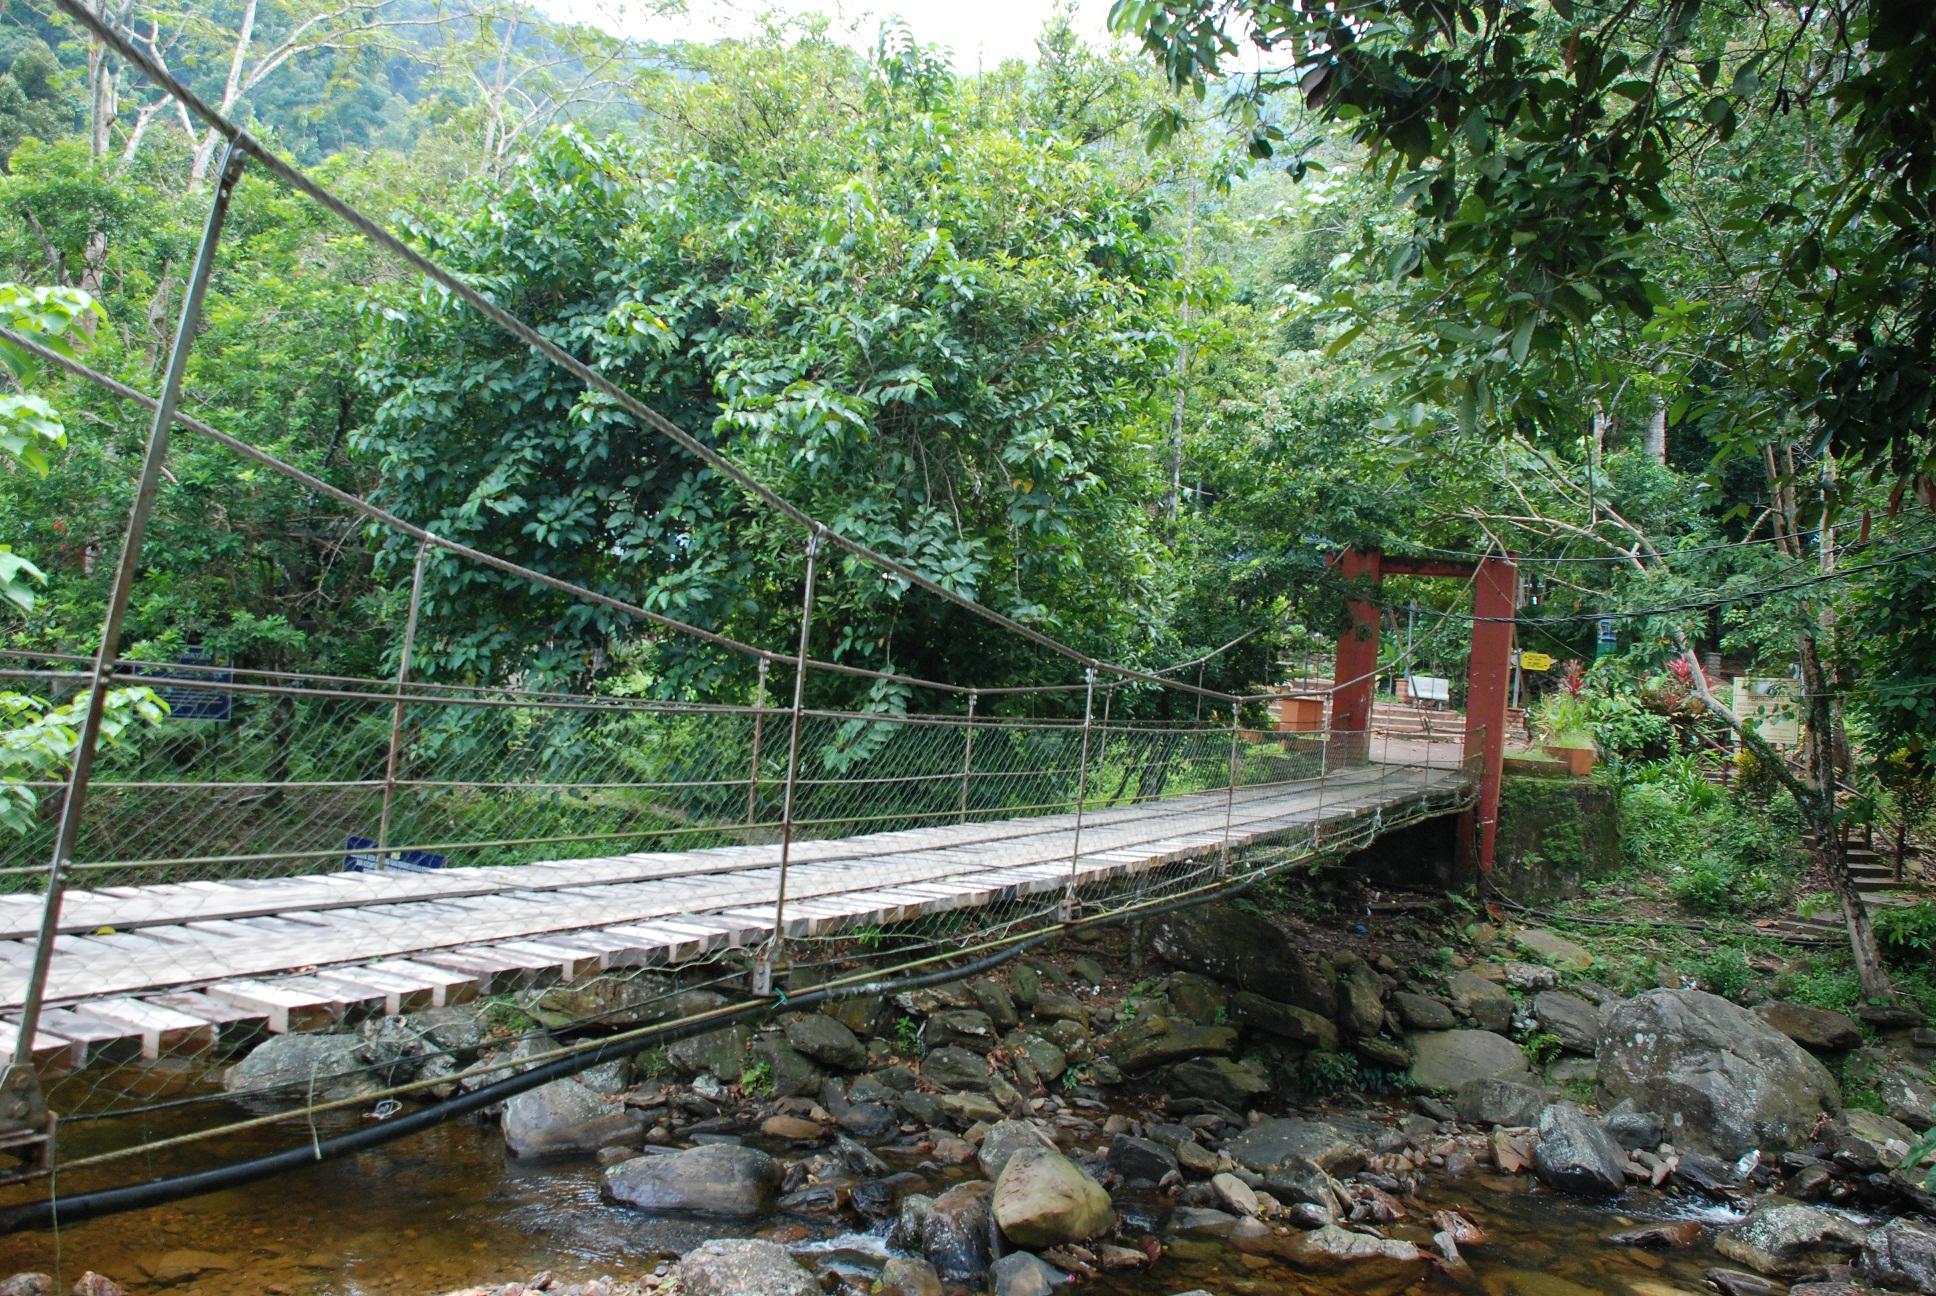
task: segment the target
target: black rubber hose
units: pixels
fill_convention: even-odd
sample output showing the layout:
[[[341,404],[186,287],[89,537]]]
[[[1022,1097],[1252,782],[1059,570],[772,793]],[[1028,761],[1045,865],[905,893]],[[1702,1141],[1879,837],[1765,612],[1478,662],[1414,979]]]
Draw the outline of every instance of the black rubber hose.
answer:
[[[1197,905],[1248,888],[1260,875],[1253,874],[1200,894],[1105,917],[1081,920],[1038,934],[971,963],[907,977],[811,990],[692,1023],[668,1025],[648,1034],[626,1036],[516,1074],[476,1090],[363,1129],[247,1161],[195,1173],[33,1203],[0,1211],[0,1234],[73,1223],[249,1184],[278,1174],[364,1151],[480,1110],[515,1095],[652,1046],[831,1001],[868,994],[890,994],[958,980],[997,967],[1066,932],[1089,926],[1107,926]]]

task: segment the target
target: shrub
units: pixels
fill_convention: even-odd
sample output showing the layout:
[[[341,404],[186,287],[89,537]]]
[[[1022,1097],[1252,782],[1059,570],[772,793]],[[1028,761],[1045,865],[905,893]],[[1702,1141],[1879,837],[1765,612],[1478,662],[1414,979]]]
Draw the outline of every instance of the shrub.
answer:
[[[1724,947],[1713,951],[1693,965],[1693,971],[1702,988],[1723,997],[1738,998],[1753,981],[1753,973],[1741,948]]]
[[[1872,925],[1885,956],[1904,962],[1922,962],[1936,946],[1936,904],[1925,898],[1912,905],[1887,908],[1875,914]]]
[[[1355,1085],[1359,1078],[1359,1066],[1356,1057],[1342,1053],[1319,1051],[1306,1056],[1300,1068],[1300,1080],[1303,1088],[1314,1094],[1332,1094]]]

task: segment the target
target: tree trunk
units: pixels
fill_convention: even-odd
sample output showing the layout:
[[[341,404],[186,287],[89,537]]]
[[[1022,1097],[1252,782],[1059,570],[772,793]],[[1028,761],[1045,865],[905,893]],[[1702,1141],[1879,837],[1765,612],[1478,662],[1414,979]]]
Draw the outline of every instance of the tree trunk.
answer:
[[[1656,397],[1648,422],[1644,445],[1646,454],[1656,463],[1664,466],[1667,462],[1666,437],[1667,414],[1665,402]]]
[[[1852,953],[1864,999],[1893,1003],[1894,994],[1866,907],[1848,870],[1845,850],[1835,812],[1834,725],[1829,693],[1815,636],[1805,633],[1798,637],[1798,649],[1807,714],[1807,751],[1813,789],[1803,806],[1817,839],[1819,855],[1849,931]]]

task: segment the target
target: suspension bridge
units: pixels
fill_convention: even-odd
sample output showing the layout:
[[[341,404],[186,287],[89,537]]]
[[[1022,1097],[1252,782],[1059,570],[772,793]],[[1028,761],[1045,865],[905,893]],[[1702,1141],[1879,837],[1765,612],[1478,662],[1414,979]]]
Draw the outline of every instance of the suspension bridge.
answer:
[[[1154,906],[1193,903],[1296,862],[1337,856],[1422,820],[1457,815],[1460,859],[1475,877],[1491,867],[1518,579],[1505,553],[1454,566],[1349,550],[1335,557],[1350,613],[1331,682],[1304,692],[1318,713],[1250,729],[1285,693],[1231,694],[1089,656],[823,524],[281,159],[194,95],[78,0],[55,0],[67,14],[229,141],[159,395],[149,397],[23,335],[0,329],[0,342],[152,412],[151,430],[98,646],[90,657],[43,653],[0,656],[0,679],[56,702],[85,698],[71,760],[58,776],[20,786],[41,800],[38,823],[0,851],[0,1145],[21,1160],[20,1181],[51,1172],[54,1110],[85,1113],[111,1145],[116,1114],[130,1114],[119,1148],[68,1164],[90,1166],[153,1149],[138,1118],[157,1094],[206,1112],[224,1058],[262,1034],[318,1031],[507,992],[664,969],[738,995],[743,1014],[784,1010],[783,969],[893,977],[973,949],[991,958],[1074,924],[1130,920]],[[309,198],[803,533],[805,561],[797,643],[790,650],[750,644],[444,538],[209,426],[180,408],[182,381],[235,184],[248,164]],[[392,679],[123,660],[117,650],[174,431],[202,436],[340,506],[350,521],[418,542],[407,619]],[[754,703],[632,700],[447,684],[412,677],[424,574],[430,563],[482,565],[758,666]],[[898,675],[813,656],[816,571],[830,546],[850,561],[1020,637],[1063,666],[1063,682],[991,688]],[[1475,603],[1466,705],[1443,742],[1375,734],[1379,579],[1396,573],[1467,580]],[[156,688],[177,710],[158,741],[103,744],[103,722],[116,689]],[[892,684],[934,703],[919,714],[808,707],[812,676]],[[1080,719],[977,714],[978,701],[1081,691]],[[1111,710],[1141,690],[1194,699],[1197,719],[1161,722]],[[215,1140],[240,1127],[215,1119],[187,1138]],[[791,705],[766,697],[773,671],[791,690]],[[610,1041],[557,1066],[592,1065]]]

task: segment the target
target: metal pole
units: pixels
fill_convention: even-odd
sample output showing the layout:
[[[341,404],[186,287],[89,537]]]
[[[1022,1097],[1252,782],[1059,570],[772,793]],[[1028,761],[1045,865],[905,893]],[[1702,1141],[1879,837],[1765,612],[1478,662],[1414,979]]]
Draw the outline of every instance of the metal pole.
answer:
[[[185,294],[162,391],[156,409],[109,599],[91,679],[89,704],[79,732],[50,863],[41,925],[22,1005],[18,1038],[0,1102],[0,1124],[39,1125],[44,1119],[44,1104],[30,1060],[61,909],[64,870],[76,845],[116,655],[134,578],[165,459],[189,351],[199,325],[205,292],[234,186],[242,173],[244,157],[232,144],[226,149],[197,257]]]
[[[974,739],[974,721],[978,697],[977,692],[971,690],[968,696],[965,750],[960,795],[960,809],[959,822],[965,823],[968,806]]]
[[[818,558],[822,548],[822,530],[817,526],[807,541],[805,583],[793,698],[781,825],[781,850],[773,934],[767,946],[755,963],[753,975],[753,993],[771,994],[775,966],[783,958],[784,938],[784,907],[794,819],[805,682]]]
[[[1082,728],[1081,755],[1078,774],[1078,792],[1076,800],[1076,814],[1072,844],[1070,876],[1059,911],[1058,921],[1066,923],[1074,920],[1075,914],[1080,845],[1086,789],[1090,737],[1093,714],[1093,698],[1096,675],[1094,667],[1086,669],[1085,709]]]
[[[750,825],[757,822],[757,801],[766,689],[770,663],[766,658],[760,658],[757,664],[757,679],[746,822]]]
[[[1233,700],[1233,710],[1228,770],[1229,778],[1226,805],[1226,820],[1223,846],[1218,871],[1220,877],[1228,874],[1230,863],[1230,839],[1234,807],[1234,793],[1238,780],[1239,767],[1238,762],[1241,704]]]
[[[420,542],[414,565],[406,624],[396,678],[395,698],[387,758],[385,783],[379,822],[376,859],[378,868],[386,868],[394,794],[397,776],[404,709],[404,694],[414,653],[414,644],[418,622],[425,565],[430,543],[427,539]]]

